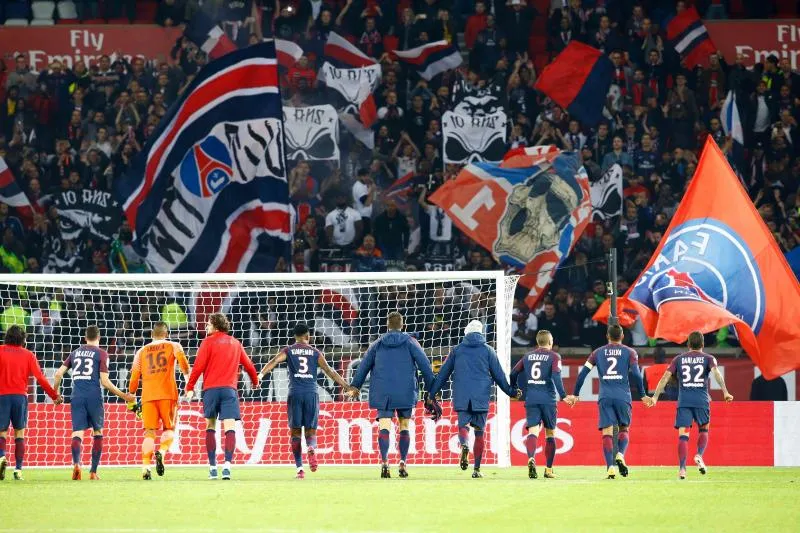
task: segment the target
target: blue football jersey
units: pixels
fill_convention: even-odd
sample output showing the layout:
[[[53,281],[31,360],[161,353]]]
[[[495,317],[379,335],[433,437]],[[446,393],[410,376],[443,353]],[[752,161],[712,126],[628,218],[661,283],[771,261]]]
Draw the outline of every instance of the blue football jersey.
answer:
[[[711,370],[718,366],[715,358],[709,354],[697,351],[689,351],[675,357],[667,370],[676,377],[679,390],[678,399],[678,407],[709,408],[711,399],[709,392],[709,381]]]
[[[289,394],[317,393],[317,380],[318,358],[322,353],[312,346],[302,343],[296,343],[283,349],[286,355],[286,359],[289,372]]]
[[[539,348],[525,355],[521,361],[524,369],[524,380],[526,384],[525,405],[548,404],[555,404],[558,398],[553,378],[553,374],[561,371],[561,358],[559,354],[553,351]]]
[[[629,372],[633,365],[638,365],[638,355],[636,351],[621,344],[607,344],[593,351],[587,361],[591,365],[597,367],[600,385],[599,390],[599,399],[610,399],[631,402],[632,398],[630,389]]]
[[[84,345],[74,351],[64,360],[63,365],[72,370],[72,398],[102,398],[100,379],[100,373],[108,373],[108,353],[99,347]]]

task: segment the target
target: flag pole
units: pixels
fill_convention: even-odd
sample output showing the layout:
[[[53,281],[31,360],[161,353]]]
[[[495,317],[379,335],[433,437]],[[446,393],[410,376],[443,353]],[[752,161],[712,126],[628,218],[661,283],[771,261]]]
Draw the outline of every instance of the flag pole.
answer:
[[[607,256],[608,274],[609,281],[607,283],[607,294],[610,300],[610,313],[608,321],[608,325],[619,325],[617,305],[617,249],[615,247],[610,249]]]

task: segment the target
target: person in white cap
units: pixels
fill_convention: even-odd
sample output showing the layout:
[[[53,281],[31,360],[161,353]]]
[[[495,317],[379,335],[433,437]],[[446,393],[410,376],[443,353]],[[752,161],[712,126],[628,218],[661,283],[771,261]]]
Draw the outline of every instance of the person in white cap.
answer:
[[[466,326],[462,342],[451,350],[429,392],[431,399],[438,393],[453,373],[452,393],[452,404],[458,415],[459,439],[461,446],[460,468],[466,471],[468,467],[469,451],[468,441],[469,427],[473,428],[475,437],[473,446],[474,464],[473,478],[481,478],[480,465],[485,445],[484,434],[492,389],[494,382],[507,395],[517,397],[521,394],[516,388],[511,386],[502,369],[494,349],[486,343],[483,325],[479,320],[473,320]]]

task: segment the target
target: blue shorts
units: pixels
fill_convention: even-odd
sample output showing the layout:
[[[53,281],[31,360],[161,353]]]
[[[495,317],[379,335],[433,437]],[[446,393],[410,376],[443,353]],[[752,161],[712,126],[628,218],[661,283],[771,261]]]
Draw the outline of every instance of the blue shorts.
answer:
[[[204,418],[209,419],[217,419],[224,420],[228,419],[241,420],[239,401],[236,390],[228,387],[218,387],[216,388],[210,388],[203,391],[203,398]]]
[[[457,411],[458,421],[458,427],[462,427],[471,426],[476,429],[485,429],[488,413],[486,412],[477,412],[470,410],[463,410],[461,411]]]
[[[72,426],[72,431],[82,431],[89,428],[98,431],[103,429],[104,421],[104,412],[102,399],[78,397],[79,398],[72,398],[70,405]]]
[[[691,428],[693,421],[697,423],[698,427],[710,423],[710,408],[682,407],[678,407],[676,415],[675,428]]]
[[[625,401],[610,399],[601,399],[598,401],[599,415],[599,429],[612,426],[630,426],[631,420],[631,414],[632,408],[630,403]]]
[[[319,403],[319,397],[317,393],[302,393],[300,394],[290,394],[287,398],[288,423],[290,428],[299,428],[304,427],[310,429],[316,429],[318,425]]]
[[[27,395],[7,394],[9,395],[0,395],[0,431],[7,431],[10,423],[15,430],[25,429],[27,424],[28,404]]]
[[[391,409],[377,410],[377,419],[386,418],[392,418],[396,415],[398,419],[402,418],[406,419],[410,419],[413,414],[413,408],[409,408],[407,409]]]
[[[545,429],[554,430],[557,424],[557,406],[552,404],[534,404],[536,405],[526,406],[526,428],[537,426],[541,423],[543,423]]]

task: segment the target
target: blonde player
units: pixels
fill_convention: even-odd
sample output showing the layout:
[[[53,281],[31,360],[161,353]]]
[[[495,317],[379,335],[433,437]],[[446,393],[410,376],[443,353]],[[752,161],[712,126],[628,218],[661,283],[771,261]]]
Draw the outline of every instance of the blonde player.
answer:
[[[129,388],[130,394],[137,394],[140,378],[142,383],[142,418],[144,429],[144,438],[142,446],[143,480],[151,480],[151,464],[154,455],[156,462],[156,472],[161,477],[164,473],[164,457],[173,440],[177,412],[178,390],[175,375],[175,366],[176,360],[181,371],[187,379],[190,371],[187,358],[180,344],[167,339],[168,327],[164,322],[157,322],[152,331],[153,341],[137,351],[132,368]],[[154,452],[156,432],[160,425],[163,429],[158,450]]]

